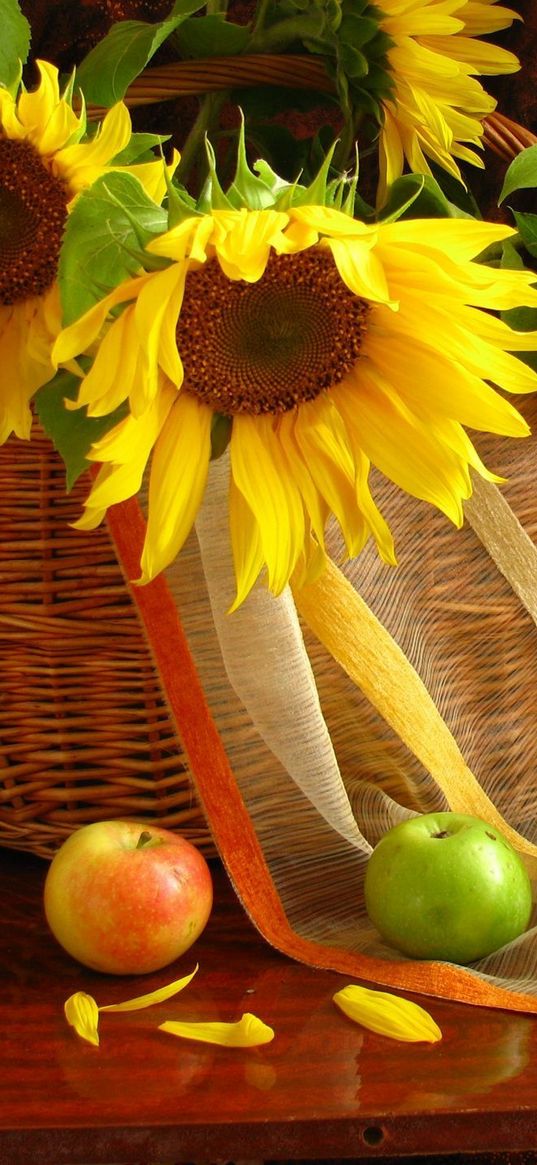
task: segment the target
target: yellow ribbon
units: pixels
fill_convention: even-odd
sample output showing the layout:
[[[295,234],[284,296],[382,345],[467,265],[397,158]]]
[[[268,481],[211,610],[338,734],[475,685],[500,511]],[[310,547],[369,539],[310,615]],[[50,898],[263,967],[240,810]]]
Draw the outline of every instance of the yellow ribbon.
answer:
[[[530,875],[537,878],[537,848],[508,825],[485,792],[468,766],[426,687],[402,650],[334,563],[330,561],[316,581],[292,589],[297,610],[317,637],[431,775],[445,795],[452,811],[478,816],[497,828],[524,857]]]

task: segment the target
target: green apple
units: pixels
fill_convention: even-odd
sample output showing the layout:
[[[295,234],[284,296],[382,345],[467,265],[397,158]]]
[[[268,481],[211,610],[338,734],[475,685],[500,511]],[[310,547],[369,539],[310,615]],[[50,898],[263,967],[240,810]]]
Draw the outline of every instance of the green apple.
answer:
[[[411,957],[443,960],[465,965],[489,954],[516,938],[527,929],[532,911],[532,896],[530,880],[522,859],[496,828],[477,818],[453,812],[439,812],[409,818],[388,831],[374,848],[366,868],[365,885],[365,903],[370,920],[386,942]]]

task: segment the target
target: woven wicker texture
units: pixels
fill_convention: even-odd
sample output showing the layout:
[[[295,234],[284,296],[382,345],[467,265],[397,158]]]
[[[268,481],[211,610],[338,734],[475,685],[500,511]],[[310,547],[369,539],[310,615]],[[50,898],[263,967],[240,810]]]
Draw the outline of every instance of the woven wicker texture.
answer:
[[[31,443],[12,440],[0,449],[0,723],[0,844],[49,858],[72,830],[92,820],[127,817],[177,830],[207,853],[213,852],[208,829],[194,796],[191,780],[148,647],[105,526],[87,535],[68,526],[79,515],[86,485],[82,482],[66,497],[63,463],[39,431]]]

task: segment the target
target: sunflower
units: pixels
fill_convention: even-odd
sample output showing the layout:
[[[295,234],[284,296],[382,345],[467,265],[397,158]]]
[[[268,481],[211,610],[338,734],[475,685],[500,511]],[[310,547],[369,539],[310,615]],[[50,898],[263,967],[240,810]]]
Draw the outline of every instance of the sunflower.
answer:
[[[108,112],[92,139],[84,140],[86,130],[85,113],[75,114],[68,96],[60,94],[57,68],[45,61],[37,61],[40,80],[34,91],[22,90],[16,98],[0,86],[0,364],[2,368],[3,385],[0,403],[0,443],[13,432],[21,438],[29,438],[31,425],[30,400],[36,390],[50,379],[54,372],[49,353],[62,324],[56,278],[60,246],[67,215],[76,195],[109,169],[126,169],[140,180],[151,197],[161,202],[167,186],[161,161],[114,167],[113,160],[128,144],[132,133],[128,110],[121,102]]]
[[[515,393],[537,390],[537,375],[511,352],[537,349],[537,333],[516,333],[492,313],[523,304],[537,306],[532,272],[489,268],[474,261],[477,254],[512,233],[508,227],[467,219],[409,220],[373,225],[361,223],[339,208],[319,205],[291,205],[285,210],[222,209],[188,219],[152,241],[147,250],[170,261],[166,268],[146,271],[119,286],[59,336],[53,355],[62,363],[98,344],[93,366],[82,380],[75,407],[86,405],[91,416],[106,415],[128,397],[130,412],[91,449],[91,457],[101,464],[78,526],[89,530],[100,522],[108,506],[137,493],[150,460],[147,529],[140,582],[147,582],[172,561],[185,541],[202,501],[210,463],[212,434],[223,425],[230,433],[229,519],[239,605],[266,565],[269,588],[278,595],[295,572],[298,580],[313,577],[325,561],[325,527],[330,514],[338,521],[349,557],[357,555],[371,535],[384,561],[396,561],[391,533],[371,494],[368,481],[371,463],[409,494],[434,504],[459,527],[463,520],[463,502],[472,492],[470,469],[497,481],[484,467],[463,426],[517,437],[529,432],[519,412],[489,383]]]
[[[379,140],[380,181],[378,198],[382,202],[391,183],[402,174],[405,162],[413,172],[430,173],[430,160],[461,181],[457,159],[479,166],[484,164],[474,148],[481,147],[484,118],[494,110],[496,103],[484,90],[476,78],[481,75],[514,73],[520,66],[517,58],[507,50],[478,38],[510,26],[517,13],[490,0],[381,0],[381,27],[393,43],[386,56],[393,86],[392,97],[383,103],[384,121]]]

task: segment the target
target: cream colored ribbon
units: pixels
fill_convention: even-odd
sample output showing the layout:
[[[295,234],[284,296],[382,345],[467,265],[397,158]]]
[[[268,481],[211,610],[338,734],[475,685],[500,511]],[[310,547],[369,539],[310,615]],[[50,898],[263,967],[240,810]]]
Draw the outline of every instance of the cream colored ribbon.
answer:
[[[212,464],[203,505],[196,519],[196,529],[214,624],[229,680],[263,739],[302,791],[337,833],[363,852],[370,852],[371,847],[358,828],[339,769],[331,738],[322,713],[315,680],[302,637],[295,606],[289,589],[276,599],[264,586],[257,586],[232,616],[228,612],[235,589],[227,520],[228,457],[224,456]]]
[[[465,515],[481,542],[532,618],[537,625],[537,548],[524,529],[504,496],[496,485],[486,481],[476,474],[473,481],[473,496],[465,503]]]

